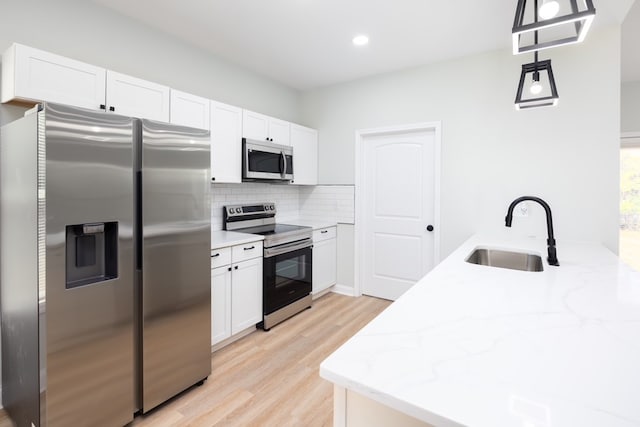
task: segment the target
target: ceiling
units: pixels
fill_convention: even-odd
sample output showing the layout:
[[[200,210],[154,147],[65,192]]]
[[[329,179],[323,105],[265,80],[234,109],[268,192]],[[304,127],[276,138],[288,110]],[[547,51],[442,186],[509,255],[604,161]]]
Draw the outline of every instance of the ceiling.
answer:
[[[91,0],[99,4],[165,32],[227,60],[299,90],[305,90],[373,75],[511,46],[510,33],[516,6],[516,0],[470,1],[466,0],[170,0]],[[594,0],[597,11],[595,26],[603,26],[622,21],[634,0]],[[351,39],[361,32],[371,37],[369,46],[357,48],[351,44]],[[633,29],[640,40],[640,24]]]

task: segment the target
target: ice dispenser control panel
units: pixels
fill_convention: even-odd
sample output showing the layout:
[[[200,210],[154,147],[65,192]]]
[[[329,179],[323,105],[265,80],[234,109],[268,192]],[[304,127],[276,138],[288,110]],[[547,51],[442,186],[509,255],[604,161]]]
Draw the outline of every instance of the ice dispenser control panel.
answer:
[[[68,289],[117,278],[118,240],[118,222],[105,222],[103,223],[93,223],[69,225],[66,228],[66,288]]]

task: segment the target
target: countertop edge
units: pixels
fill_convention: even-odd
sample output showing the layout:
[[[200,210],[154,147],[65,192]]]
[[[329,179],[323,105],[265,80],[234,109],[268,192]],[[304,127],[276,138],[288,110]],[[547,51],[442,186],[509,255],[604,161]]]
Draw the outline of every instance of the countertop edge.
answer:
[[[252,242],[260,241],[264,240],[264,236],[253,234],[236,232],[230,231],[220,230],[212,232],[211,237],[211,250],[215,250],[231,246],[239,245]]]
[[[320,377],[332,383],[349,391],[357,393],[364,397],[431,425],[434,427],[465,427],[465,426],[428,410],[411,404],[403,400],[386,393],[375,392],[370,388],[357,382],[349,380],[342,376],[335,374],[321,364],[319,371]]]

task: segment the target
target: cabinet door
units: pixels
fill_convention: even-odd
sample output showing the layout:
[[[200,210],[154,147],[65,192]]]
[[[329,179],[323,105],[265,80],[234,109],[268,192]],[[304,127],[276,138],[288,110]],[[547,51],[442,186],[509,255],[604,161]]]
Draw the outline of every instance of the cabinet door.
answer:
[[[117,114],[166,122],[169,122],[170,106],[170,91],[169,87],[108,70],[107,73],[107,94],[106,98],[108,111],[112,111]]]
[[[291,145],[290,140],[290,123],[282,120],[273,118],[269,118],[269,137],[271,142],[282,145]]]
[[[183,92],[171,89],[170,94],[170,122],[174,124],[209,130],[210,128],[210,102],[208,99]]]
[[[99,110],[101,104],[105,104],[105,69],[19,44],[14,44],[4,53],[2,61],[2,102],[17,100],[31,102],[50,101],[80,107]]]
[[[269,118],[265,115],[247,110],[243,110],[242,123],[242,134],[244,138],[262,141],[268,141],[269,131]]]
[[[262,293],[263,289],[262,282],[263,258],[261,257],[234,264],[232,272],[231,323],[231,333],[235,334],[262,321]]]
[[[293,165],[294,175],[294,179],[293,183],[300,185],[317,185],[318,181],[318,135],[317,130],[293,124],[291,126],[291,142],[294,152],[294,161]]]
[[[337,250],[336,239],[329,239],[316,243],[314,240],[313,254],[312,293],[316,294],[329,287],[336,284],[337,270],[336,271],[337,255]]]
[[[232,275],[230,266],[225,266],[211,270],[211,346],[231,336],[231,283]]]
[[[233,183],[240,183],[242,179],[242,124],[243,110],[239,108],[221,103],[212,101],[210,109],[211,111],[211,166],[212,182]]]

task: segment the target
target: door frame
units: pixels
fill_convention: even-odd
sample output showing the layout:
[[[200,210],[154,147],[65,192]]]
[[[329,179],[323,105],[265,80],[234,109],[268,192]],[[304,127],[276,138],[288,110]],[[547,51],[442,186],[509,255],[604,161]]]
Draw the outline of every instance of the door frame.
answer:
[[[624,132],[622,133],[621,134],[621,148],[630,147],[635,147],[640,146],[640,132]]]
[[[366,149],[365,138],[371,136],[401,134],[413,131],[433,131],[435,140],[434,203],[434,267],[440,262],[440,238],[441,220],[440,216],[441,188],[441,143],[442,125],[440,121],[409,124],[356,130],[355,135],[355,197],[354,252],[354,296],[361,296],[363,287],[361,282],[363,275],[361,270],[364,264],[361,257],[365,236],[364,222],[365,200],[363,193],[366,189],[366,174],[367,168],[365,163],[366,155]]]

